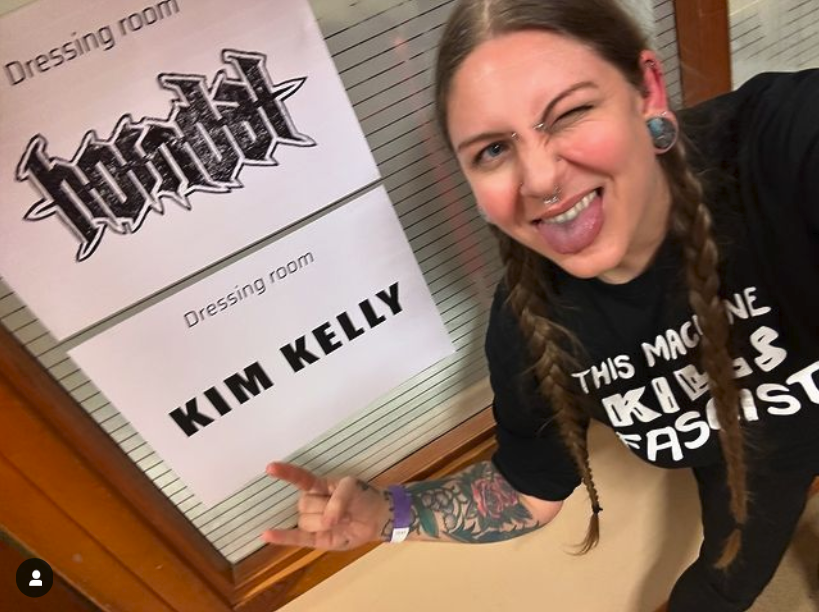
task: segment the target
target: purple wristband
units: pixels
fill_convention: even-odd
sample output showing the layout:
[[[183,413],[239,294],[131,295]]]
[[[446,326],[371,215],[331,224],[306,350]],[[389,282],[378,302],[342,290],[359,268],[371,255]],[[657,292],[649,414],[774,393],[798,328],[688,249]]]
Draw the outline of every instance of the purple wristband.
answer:
[[[392,498],[393,504],[393,528],[390,541],[392,543],[398,543],[405,540],[409,532],[409,528],[411,521],[411,499],[406,489],[400,485],[390,485],[388,489]]]

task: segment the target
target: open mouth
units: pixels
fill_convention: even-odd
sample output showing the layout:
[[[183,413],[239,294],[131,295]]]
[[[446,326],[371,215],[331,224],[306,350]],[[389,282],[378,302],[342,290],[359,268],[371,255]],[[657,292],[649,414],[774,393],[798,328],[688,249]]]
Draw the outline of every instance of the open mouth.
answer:
[[[604,220],[603,203],[604,192],[601,187],[590,192],[569,208],[551,217],[542,217],[532,222],[537,233],[549,246],[554,251],[563,255],[579,253],[591,245],[596,239],[603,225]]]
[[[555,224],[563,224],[574,220],[585,210],[586,210],[593,201],[598,195],[602,195],[601,189],[596,189],[588,194],[569,209],[560,214],[553,217],[539,219],[535,221],[536,224],[540,223]]]

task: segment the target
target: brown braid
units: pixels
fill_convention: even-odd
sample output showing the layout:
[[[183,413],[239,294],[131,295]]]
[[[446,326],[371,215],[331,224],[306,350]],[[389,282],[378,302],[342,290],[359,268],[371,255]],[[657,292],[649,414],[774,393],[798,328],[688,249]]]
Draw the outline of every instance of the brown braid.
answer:
[[[736,526],[725,545],[716,566],[723,570],[733,562],[741,547],[741,531],[747,519],[748,498],[744,438],[739,419],[740,399],[734,376],[733,360],[729,354],[729,323],[725,307],[719,295],[718,252],[711,230],[711,216],[703,201],[700,182],[691,172],[685,158],[685,148],[680,142],[677,147],[662,159],[675,205],[672,210],[671,229],[681,239],[686,263],[686,275],[689,301],[697,317],[702,332],[701,351],[702,364],[709,378],[709,387],[720,426],[720,442],[727,468],[727,476],[731,498],[731,510]]]
[[[601,510],[598,493],[593,480],[587,444],[586,429],[589,420],[578,407],[570,389],[570,380],[565,367],[575,362],[574,357],[563,349],[561,339],[574,340],[570,333],[547,318],[545,310],[546,291],[538,265],[539,256],[498,232],[502,255],[506,264],[506,280],[509,291],[509,303],[518,319],[524,337],[528,338],[528,349],[534,360],[532,368],[539,386],[539,392],[550,400],[554,416],[563,440],[578,468],[582,480],[587,490],[592,508],[592,514],[585,539],[579,546],[578,554],[584,554],[598,544],[600,531],[598,514]]]

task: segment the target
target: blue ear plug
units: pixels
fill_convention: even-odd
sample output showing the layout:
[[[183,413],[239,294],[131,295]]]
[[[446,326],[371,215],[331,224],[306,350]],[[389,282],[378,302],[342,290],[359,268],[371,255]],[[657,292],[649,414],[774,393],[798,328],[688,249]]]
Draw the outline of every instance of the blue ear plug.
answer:
[[[654,147],[658,153],[662,153],[666,152],[672,148],[676,142],[677,138],[677,128],[675,123],[663,115],[658,115],[647,120],[647,124],[653,143]]]

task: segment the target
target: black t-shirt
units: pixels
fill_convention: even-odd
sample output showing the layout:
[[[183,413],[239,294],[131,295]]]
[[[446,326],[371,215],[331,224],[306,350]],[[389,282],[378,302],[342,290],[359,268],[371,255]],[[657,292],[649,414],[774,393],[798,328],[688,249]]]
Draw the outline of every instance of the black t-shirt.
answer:
[[[683,129],[693,144],[689,155],[705,186],[705,201],[714,216],[714,234],[720,250],[720,294],[728,307],[732,336],[730,350],[742,399],[741,421],[752,446],[752,460],[783,469],[799,466],[819,470],[819,70],[796,73],[759,75],[734,92],[692,108],[681,115]],[[575,390],[589,416],[614,428],[620,440],[642,459],[665,468],[699,466],[721,461],[716,421],[699,355],[701,331],[687,299],[681,246],[669,236],[646,271],[628,283],[613,286],[596,279],[575,279],[544,260],[544,273],[551,273],[558,298],[549,305],[550,317],[567,328],[581,341],[580,369],[571,372]],[[502,474],[521,492],[549,500],[565,499],[580,482],[574,463],[562,443],[547,402],[538,394],[527,351],[515,317],[505,303],[506,291],[501,282],[495,297],[485,344],[495,398],[498,448],[493,460]]]

